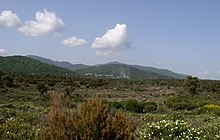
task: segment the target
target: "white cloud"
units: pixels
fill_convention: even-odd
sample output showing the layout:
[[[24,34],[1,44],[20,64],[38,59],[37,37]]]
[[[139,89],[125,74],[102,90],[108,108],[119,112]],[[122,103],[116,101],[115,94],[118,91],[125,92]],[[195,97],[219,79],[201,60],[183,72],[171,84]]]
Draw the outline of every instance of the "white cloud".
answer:
[[[10,27],[8,28],[16,27],[20,26],[22,24],[20,19],[16,14],[9,10],[4,10],[6,11],[2,11],[0,15],[0,27],[3,26]]]
[[[36,20],[34,21],[26,21],[24,25],[18,28],[18,30],[22,33],[23,33],[28,36],[39,36],[49,34],[57,34],[64,30],[64,22],[60,18],[56,16],[55,12],[50,12],[44,9],[45,10],[36,12],[36,17],[35,15]]]
[[[218,73],[219,74],[220,74],[220,70],[216,72]]]
[[[200,74],[198,75],[209,75],[210,74],[208,70],[207,70],[203,72],[198,73]]]
[[[117,24],[114,29],[111,29],[106,32],[102,37],[96,37],[92,45],[92,48],[97,49],[96,55],[108,56],[113,54],[118,51],[129,48],[131,44],[131,43],[128,38],[127,26],[124,24]]]
[[[0,48],[0,55],[4,55],[8,52],[6,50]]]
[[[68,38],[63,40],[62,44],[63,42],[63,45],[71,47],[80,46],[88,44],[88,42],[86,40],[79,38],[75,36]]]

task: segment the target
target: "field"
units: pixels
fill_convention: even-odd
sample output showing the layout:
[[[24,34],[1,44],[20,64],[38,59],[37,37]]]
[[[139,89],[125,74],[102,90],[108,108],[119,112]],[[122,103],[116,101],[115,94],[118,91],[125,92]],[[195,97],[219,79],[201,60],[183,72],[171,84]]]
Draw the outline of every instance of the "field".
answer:
[[[210,81],[200,80],[196,81],[195,92],[193,89],[193,84],[188,78],[188,88],[187,85],[187,80],[158,80],[138,81],[126,79],[89,79],[81,77],[71,77],[31,76],[9,75],[2,74],[0,85],[0,139],[80,139],[165,139],[169,140],[176,139],[220,139],[220,81]],[[77,119],[85,123],[86,129],[82,127],[79,131],[73,127],[79,125],[75,118],[78,112],[81,112]],[[105,126],[112,125],[111,128],[102,128],[97,125],[97,121],[104,121]],[[103,130],[110,131],[116,135],[104,136]],[[106,123],[105,115],[113,118],[111,123]],[[87,114],[84,119],[82,113],[87,109]],[[119,123],[124,124],[127,128],[122,128]],[[88,128],[98,133],[93,133],[87,130]],[[79,136],[76,133],[88,136],[87,137]],[[115,133],[122,130],[124,134]],[[118,117],[116,112],[120,112]],[[52,134],[57,137],[51,137]],[[96,112],[92,112],[94,108]],[[57,114],[54,117],[53,113]],[[102,133],[99,134],[100,129]],[[118,120],[115,118],[121,118]]]

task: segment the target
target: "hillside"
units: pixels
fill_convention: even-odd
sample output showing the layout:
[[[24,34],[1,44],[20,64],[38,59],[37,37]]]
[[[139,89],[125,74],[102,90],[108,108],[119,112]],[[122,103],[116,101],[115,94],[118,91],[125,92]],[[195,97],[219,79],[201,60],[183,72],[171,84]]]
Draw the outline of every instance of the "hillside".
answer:
[[[71,71],[63,68],[52,65],[49,65],[45,63],[39,62],[41,61],[34,60],[30,58],[23,56],[10,56],[6,57],[0,57],[0,71],[7,72],[18,73],[27,74],[44,75],[72,75],[75,73]]]
[[[101,77],[112,78],[123,78],[140,79],[161,79],[159,78],[167,79],[171,77],[169,77],[160,75],[149,71],[145,71],[128,65],[118,63],[118,64],[113,63],[110,63],[102,65],[97,65],[89,67],[84,69],[77,70],[74,72],[87,76]]]
[[[72,64],[68,62],[63,62],[55,61],[45,58],[37,56],[32,55],[28,55],[28,57],[48,64],[57,66],[74,71],[79,74],[86,76],[93,77],[97,77],[116,78],[130,78],[141,79],[168,78],[183,79],[187,76],[183,74],[179,74],[166,69],[160,69],[152,67],[148,67],[137,65],[129,65],[118,62],[112,62],[105,64],[101,64],[93,66],[90,66],[82,64]]]
[[[32,59],[37,60],[44,63],[51,65],[53,65],[67,69],[72,70],[70,71],[74,71],[76,70],[85,68],[89,67],[89,66],[82,64],[72,64],[68,62],[64,61],[63,62],[55,61],[45,58],[33,55],[28,55],[27,57],[31,58]]]
[[[135,67],[145,71],[148,71],[158,74],[165,76],[166,76],[178,79],[183,79],[188,75],[176,73],[166,69],[160,69],[152,67],[147,67],[136,65],[132,65]]]

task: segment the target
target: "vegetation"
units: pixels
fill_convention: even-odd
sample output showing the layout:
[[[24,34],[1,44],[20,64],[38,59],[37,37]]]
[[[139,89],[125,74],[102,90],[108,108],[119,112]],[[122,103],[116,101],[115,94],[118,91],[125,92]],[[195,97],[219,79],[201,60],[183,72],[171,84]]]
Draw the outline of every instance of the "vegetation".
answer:
[[[70,75],[70,76],[74,74],[72,71],[62,68],[53,65],[49,65],[45,63],[42,63],[38,61],[31,59],[27,57],[21,56],[10,56],[6,57],[0,57],[0,70],[7,73],[9,72],[14,73],[18,73],[28,75],[61,75],[65,76],[66,75]]]
[[[183,86],[186,91],[187,91],[191,94],[196,94],[197,93],[197,89],[199,82],[197,77],[188,76],[188,78],[187,76],[184,82],[184,85]]]
[[[155,79],[149,80],[113,79],[90,78],[82,77],[43,75],[28,75],[17,73],[0,72],[1,79],[0,84],[0,139],[4,140],[9,139],[103,139],[196,139],[212,139],[216,140],[220,138],[220,85],[219,81],[201,80],[197,80],[196,93],[189,92],[185,86],[187,80],[167,79],[159,80]]]

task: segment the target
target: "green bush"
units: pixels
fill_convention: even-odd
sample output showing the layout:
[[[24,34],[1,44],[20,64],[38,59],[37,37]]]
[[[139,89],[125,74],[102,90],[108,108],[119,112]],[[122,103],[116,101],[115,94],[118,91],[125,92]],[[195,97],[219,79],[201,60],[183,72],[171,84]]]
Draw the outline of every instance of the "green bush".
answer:
[[[203,98],[199,96],[192,96],[194,97],[189,96],[186,94],[182,93],[181,95],[169,96],[166,101],[166,105],[170,108],[174,110],[182,110],[186,109],[188,110],[192,110],[198,107],[200,107],[208,103],[210,101],[207,99]]]
[[[169,120],[162,120],[162,121],[147,123],[143,128],[138,131],[137,132],[137,137],[139,140],[154,139],[174,140],[191,139],[205,139],[206,137],[205,133],[202,130],[191,127],[188,123],[182,120],[175,120],[177,121]]]
[[[157,110],[157,104],[153,102],[139,102],[136,100],[132,99],[132,100],[125,101],[124,104],[124,108],[125,110],[134,112],[139,113],[153,112]]]
[[[33,139],[36,140],[40,140],[40,129],[37,128],[33,126],[28,123],[24,123],[24,121],[23,119],[13,118],[9,118],[5,123],[0,125],[0,139],[5,140],[9,139],[14,140],[24,140],[29,139],[29,140]]]
[[[123,107],[123,105],[119,102],[108,102],[111,108],[118,109],[124,108]]]
[[[153,112],[157,111],[157,104],[154,102],[145,102],[144,106],[145,104],[145,111],[148,112]]]
[[[198,114],[206,113],[220,116],[220,106],[219,105],[209,104],[210,105],[206,105],[198,109]]]

